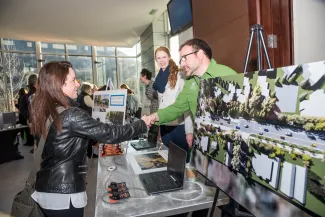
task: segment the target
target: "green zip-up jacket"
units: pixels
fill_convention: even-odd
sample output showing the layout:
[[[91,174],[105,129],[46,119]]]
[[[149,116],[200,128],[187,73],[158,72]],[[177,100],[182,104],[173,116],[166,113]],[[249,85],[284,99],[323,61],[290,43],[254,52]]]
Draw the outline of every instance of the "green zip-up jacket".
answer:
[[[170,122],[176,119],[186,111],[190,110],[192,114],[193,121],[196,115],[197,105],[197,100],[199,89],[200,82],[200,78],[196,76],[192,76],[186,80],[183,89],[173,104],[163,109],[159,109],[157,113],[159,118],[158,124],[162,124]],[[203,74],[202,79],[206,79],[211,78],[226,76],[237,74],[234,70],[226,66],[219,64],[217,64],[215,60],[211,58],[211,61],[206,72]]]

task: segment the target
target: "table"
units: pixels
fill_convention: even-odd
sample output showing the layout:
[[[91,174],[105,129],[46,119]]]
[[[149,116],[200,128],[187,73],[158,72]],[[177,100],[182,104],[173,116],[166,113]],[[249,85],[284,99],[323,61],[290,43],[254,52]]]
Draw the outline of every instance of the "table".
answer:
[[[0,145],[1,149],[0,156],[0,163],[8,162],[8,161],[21,159],[24,157],[19,153],[17,145],[15,145],[16,137],[17,139],[17,134],[23,129],[27,128],[29,126],[22,125],[20,125],[22,126],[3,129],[0,130]]]
[[[140,180],[138,175],[135,174],[126,155],[120,155],[122,156],[99,157],[98,164],[95,217],[114,216],[114,217],[139,216],[165,216],[198,210],[207,208],[211,208],[214,198],[216,188],[204,185],[205,180],[203,176],[199,175],[197,182],[190,182],[185,179],[183,190],[159,194],[152,196],[147,194]],[[123,200],[116,204],[110,204],[108,194],[105,186],[109,185],[112,182],[125,182],[129,190],[131,197],[127,199]],[[226,205],[229,201],[229,198],[224,193],[220,192],[216,206]],[[116,166],[116,170],[111,172],[107,171],[108,166]],[[135,151],[130,145],[128,148],[128,154]],[[158,148],[152,148],[141,152],[155,151]]]

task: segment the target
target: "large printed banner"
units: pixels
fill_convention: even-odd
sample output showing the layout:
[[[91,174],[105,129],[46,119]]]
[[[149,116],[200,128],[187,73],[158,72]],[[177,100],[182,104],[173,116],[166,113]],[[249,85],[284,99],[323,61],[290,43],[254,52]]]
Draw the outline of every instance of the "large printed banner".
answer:
[[[209,179],[213,181],[219,188],[245,207],[256,216],[325,216],[325,89],[325,61],[306,64],[291,66],[245,74],[202,80],[199,94],[196,120],[194,163],[198,170]]]
[[[95,92],[93,97],[94,103],[94,107],[92,113],[92,117],[104,123],[110,123],[118,125],[123,125],[125,120],[126,103],[127,95],[127,90],[111,90],[107,91],[97,91]]]

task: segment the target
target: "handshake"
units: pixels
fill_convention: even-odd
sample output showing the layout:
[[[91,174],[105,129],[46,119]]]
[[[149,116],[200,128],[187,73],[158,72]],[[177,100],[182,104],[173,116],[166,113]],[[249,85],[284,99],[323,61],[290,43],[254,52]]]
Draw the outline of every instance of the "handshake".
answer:
[[[147,127],[150,128],[150,126],[156,122],[157,121],[159,121],[159,118],[157,113],[153,113],[153,114],[146,116],[148,115],[144,115],[141,119],[142,120],[146,123]]]

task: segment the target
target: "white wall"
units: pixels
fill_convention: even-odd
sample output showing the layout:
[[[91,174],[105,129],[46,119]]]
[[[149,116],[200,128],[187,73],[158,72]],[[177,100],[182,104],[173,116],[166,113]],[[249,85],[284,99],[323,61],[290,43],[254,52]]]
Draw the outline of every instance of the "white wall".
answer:
[[[190,28],[179,34],[179,45],[183,44],[186,41],[193,38],[193,27],[190,27]]]
[[[320,61],[325,59],[325,0],[293,0],[293,7],[294,41],[294,63],[299,64]]]

